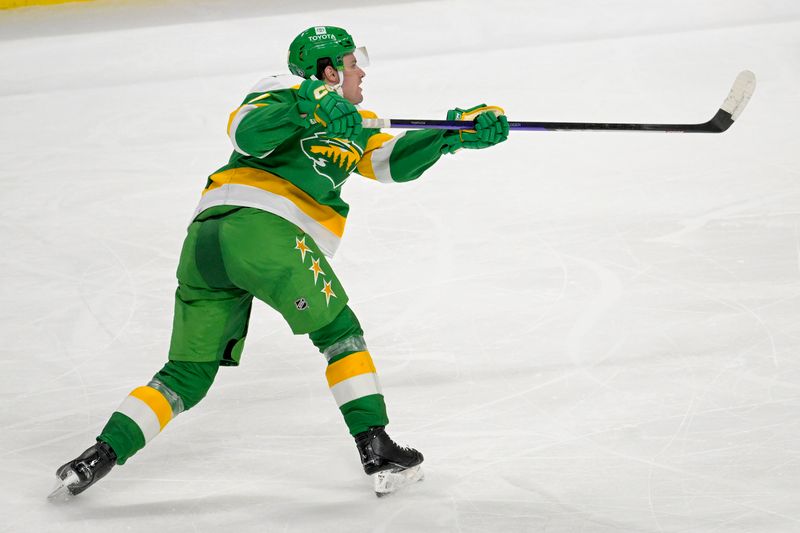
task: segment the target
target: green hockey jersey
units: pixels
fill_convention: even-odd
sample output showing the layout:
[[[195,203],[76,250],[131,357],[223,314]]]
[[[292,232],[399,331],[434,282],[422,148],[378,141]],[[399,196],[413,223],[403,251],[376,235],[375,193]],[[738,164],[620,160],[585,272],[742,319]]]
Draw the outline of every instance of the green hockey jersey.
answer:
[[[356,139],[349,140],[328,136],[320,124],[308,125],[299,114],[297,89],[304,80],[297,76],[281,75],[262,79],[249,93],[240,107],[229,116],[228,131],[234,150],[228,163],[209,177],[195,216],[211,207],[225,205],[252,207],[273,213],[293,223],[312,237],[326,256],[333,256],[344,232],[349,206],[341,197],[341,188],[352,172],[385,183],[402,182],[416,179],[440,158],[445,134],[440,130],[409,131],[393,136],[374,129],[364,129]],[[363,118],[376,118],[373,112],[358,110]]]

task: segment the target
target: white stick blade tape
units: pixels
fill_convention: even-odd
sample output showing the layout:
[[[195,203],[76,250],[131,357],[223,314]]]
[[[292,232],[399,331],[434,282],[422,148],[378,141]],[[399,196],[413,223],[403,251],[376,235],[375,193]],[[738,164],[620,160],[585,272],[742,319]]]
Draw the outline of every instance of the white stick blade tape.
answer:
[[[754,92],[756,85],[756,79],[754,73],[748,70],[744,70],[738,75],[733,85],[729,94],[723,103],[721,109],[731,114],[732,120],[736,120],[746,106]]]

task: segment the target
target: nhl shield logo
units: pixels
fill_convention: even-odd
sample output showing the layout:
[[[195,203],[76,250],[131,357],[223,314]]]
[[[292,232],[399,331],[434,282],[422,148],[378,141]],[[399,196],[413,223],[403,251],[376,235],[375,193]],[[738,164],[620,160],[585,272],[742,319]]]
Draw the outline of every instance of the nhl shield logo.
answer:
[[[308,309],[309,304],[305,298],[300,298],[295,301],[295,305],[298,310],[301,311]]]

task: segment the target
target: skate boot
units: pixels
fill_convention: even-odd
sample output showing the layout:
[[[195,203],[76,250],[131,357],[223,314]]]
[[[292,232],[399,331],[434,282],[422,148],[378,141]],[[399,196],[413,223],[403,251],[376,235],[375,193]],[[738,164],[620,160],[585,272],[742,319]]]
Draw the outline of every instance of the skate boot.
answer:
[[[419,465],[423,462],[423,455],[415,449],[397,445],[386,433],[384,427],[372,427],[368,431],[357,434],[355,439],[365,473],[374,476],[375,492],[380,497],[393,492],[400,488],[423,479],[423,474]]]
[[[116,462],[117,456],[111,447],[106,442],[98,442],[91,447],[84,451],[80,456],[57,469],[56,474],[57,479],[56,486],[47,498],[54,499],[63,496],[78,495],[107,474]]]

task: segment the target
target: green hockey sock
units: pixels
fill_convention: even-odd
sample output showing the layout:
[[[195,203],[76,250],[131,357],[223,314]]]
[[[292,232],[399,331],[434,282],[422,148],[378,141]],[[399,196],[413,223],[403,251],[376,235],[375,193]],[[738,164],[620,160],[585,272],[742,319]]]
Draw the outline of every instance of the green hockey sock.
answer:
[[[354,314],[349,307],[345,307],[341,313],[328,325],[310,334],[311,339],[324,355],[328,363],[326,377],[330,388],[351,435],[355,435],[375,426],[384,426],[388,424],[385,402],[378,379],[377,372],[363,337],[363,332]]]
[[[219,367],[219,362],[198,363],[190,362],[169,361],[147,385],[133,390],[112,415],[97,439],[110,445],[117,456],[117,464],[123,464],[158,434],[173,417],[197,404],[205,395],[213,382]]]

